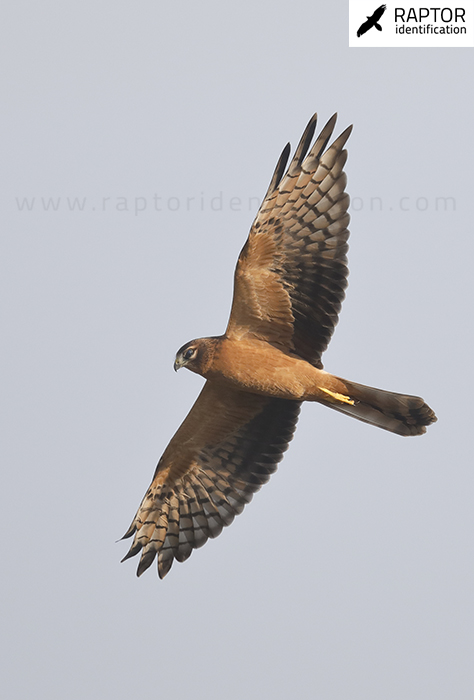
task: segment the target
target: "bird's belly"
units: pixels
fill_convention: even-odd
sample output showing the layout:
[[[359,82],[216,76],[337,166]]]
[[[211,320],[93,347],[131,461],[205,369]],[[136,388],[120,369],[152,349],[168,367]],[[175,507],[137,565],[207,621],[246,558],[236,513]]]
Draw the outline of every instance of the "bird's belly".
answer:
[[[288,355],[267,343],[259,341],[234,341],[226,339],[221,345],[205,378],[225,381],[232,384],[235,388],[263,395],[286,399],[303,400],[316,397],[317,387],[323,385],[325,376],[331,376],[302,360]]]

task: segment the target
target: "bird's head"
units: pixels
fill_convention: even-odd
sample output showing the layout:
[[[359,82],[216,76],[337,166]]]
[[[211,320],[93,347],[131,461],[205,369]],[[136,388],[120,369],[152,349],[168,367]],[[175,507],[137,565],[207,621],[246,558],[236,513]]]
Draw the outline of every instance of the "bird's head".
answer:
[[[209,363],[212,358],[213,352],[215,345],[215,338],[201,338],[190,341],[181,347],[176,354],[174,365],[175,372],[182,367],[184,367],[198,374],[203,374]]]

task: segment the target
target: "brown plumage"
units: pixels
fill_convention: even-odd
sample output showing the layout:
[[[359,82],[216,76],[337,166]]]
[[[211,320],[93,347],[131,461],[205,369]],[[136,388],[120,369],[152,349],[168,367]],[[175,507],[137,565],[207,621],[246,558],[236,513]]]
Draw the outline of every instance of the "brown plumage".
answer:
[[[343,169],[348,153],[343,149],[352,128],[347,129],[325,150],[337,117],[332,117],[320,133],[310,151],[316,124],[316,114],[310,121],[285,174],[290,147],[285,147],[236,267],[232,308],[225,335],[194,340],[182,347],[176,355],[175,370],[184,366],[207,379],[195,404],[162,455],[149,488],[125,537],[136,535],[125,559],[142,552],[137,574],[144,572],[157,556],[159,577],[164,577],[175,559],[182,561],[231,522],[275,470],[294,433],[302,401],[316,401],[365,422],[404,436],[422,434],[437,417],[421,398],[371,388],[333,376],[322,369],[321,357],[336,325],[347,282],[348,196],[345,192],[346,178]]]

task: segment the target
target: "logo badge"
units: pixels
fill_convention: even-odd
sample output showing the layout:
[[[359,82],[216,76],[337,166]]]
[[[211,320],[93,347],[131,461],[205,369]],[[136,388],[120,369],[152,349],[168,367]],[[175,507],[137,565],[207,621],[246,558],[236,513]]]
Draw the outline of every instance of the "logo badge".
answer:
[[[427,3],[415,2],[411,0],[390,2],[376,7],[373,0],[349,0],[349,46],[354,48],[415,47],[419,48],[426,47],[448,48],[463,47],[474,47],[474,0],[445,0],[436,7],[432,7]]]

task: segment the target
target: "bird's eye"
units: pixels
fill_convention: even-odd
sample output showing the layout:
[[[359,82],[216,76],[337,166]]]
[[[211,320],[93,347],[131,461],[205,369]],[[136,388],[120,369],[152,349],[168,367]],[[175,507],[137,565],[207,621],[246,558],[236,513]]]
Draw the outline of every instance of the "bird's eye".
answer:
[[[184,358],[185,360],[189,360],[194,354],[195,352],[195,348],[189,348],[184,354]]]

